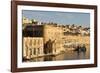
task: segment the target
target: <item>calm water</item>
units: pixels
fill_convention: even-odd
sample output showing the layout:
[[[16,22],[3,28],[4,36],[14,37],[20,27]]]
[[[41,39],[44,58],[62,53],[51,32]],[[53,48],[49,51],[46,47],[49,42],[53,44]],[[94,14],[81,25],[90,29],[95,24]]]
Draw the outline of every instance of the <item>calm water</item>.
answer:
[[[85,59],[89,59],[90,57],[90,49],[88,48],[84,54],[84,52],[80,52],[68,50],[65,50],[67,51],[59,55],[55,56],[46,56],[38,58],[31,59],[30,61],[32,62],[45,61],[51,61],[64,60],[74,60]]]

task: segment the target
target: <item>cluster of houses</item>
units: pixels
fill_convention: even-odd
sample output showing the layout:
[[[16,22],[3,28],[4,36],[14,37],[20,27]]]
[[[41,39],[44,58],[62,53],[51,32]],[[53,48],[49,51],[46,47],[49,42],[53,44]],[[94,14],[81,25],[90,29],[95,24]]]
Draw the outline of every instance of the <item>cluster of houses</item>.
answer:
[[[47,23],[39,22],[35,20],[31,20],[31,21],[28,19],[24,17],[23,20],[23,26],[24,24],[23,28],[24,26],[22,33],[23,31],[23,60],[27,59],[31,59],[32,58],[46,56],[50,55],[54,56],[60,54],[65,51],[64,47],[62,46],[64,46],[63,37],[66,36],[70,35],[75,36],[89,36],[90,34],[90,28],[84,28],[81,26],[77,26],[73,24],[74,25],[59,25],[55,23]]]

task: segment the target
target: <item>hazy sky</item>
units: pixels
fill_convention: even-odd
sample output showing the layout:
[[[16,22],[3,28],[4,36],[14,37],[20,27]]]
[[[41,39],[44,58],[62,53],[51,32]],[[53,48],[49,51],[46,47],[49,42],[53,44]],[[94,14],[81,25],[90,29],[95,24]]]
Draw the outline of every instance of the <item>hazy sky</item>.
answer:
[[[24,16],[30,19],[33,19],[31,18],[38,20],[36,21],[45,22],[52,22],[60,24],[65,24],[63,25],[68,24],[75,24],[84,26],[88,26],[89,28],[90,22],[90,14],[89,13],[85,13],[71,12],[63,12],[49,11],[43,11],[29,10],[22,10],[22,16]]]

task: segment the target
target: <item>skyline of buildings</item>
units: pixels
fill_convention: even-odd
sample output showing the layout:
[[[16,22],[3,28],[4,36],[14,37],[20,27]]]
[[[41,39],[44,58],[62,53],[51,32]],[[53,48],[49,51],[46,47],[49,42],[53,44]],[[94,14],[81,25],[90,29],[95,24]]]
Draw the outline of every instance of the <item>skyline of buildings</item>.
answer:
[[[80,24],[60,24],[52,22],[41,22],[33,18],[31,19],[26,18],[28,17],[23,16],[22,19],[22,23],[23,25],[32,24],[39,25],[48,24],[52,24],[60,26],[71,26],[76,25],[74,26],[79,26],[87,28],[90,28],[90,26],[84,26]]]
[[[88,26],[89,28],[90,24],[90,14],[88,13],[72,12],[63,12],[57,11],[59,12],[55,11],[43,11],[29,10],[22,10],[22,18],[24,16],[29,19],[32,20],[30,19],[34,19],[40,22],[44,22],[47,23],[51,22],[56,23],[62,25],[71,24],[75,24],[83,26]]]

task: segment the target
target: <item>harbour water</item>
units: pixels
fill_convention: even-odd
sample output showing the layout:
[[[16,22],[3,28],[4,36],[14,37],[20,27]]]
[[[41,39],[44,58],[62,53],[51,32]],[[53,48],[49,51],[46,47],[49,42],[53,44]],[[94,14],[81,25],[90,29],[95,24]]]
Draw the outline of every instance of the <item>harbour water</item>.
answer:
[[[26,62],[33,62],[46,61],[53,61],[66,60],[76,60],[89,59],[90,57],[90,50],[89,46],[86,50],[86,52],[80,52],[71,50],[67,50],[61,54],[54,56],[45,56],[31,59]]]

